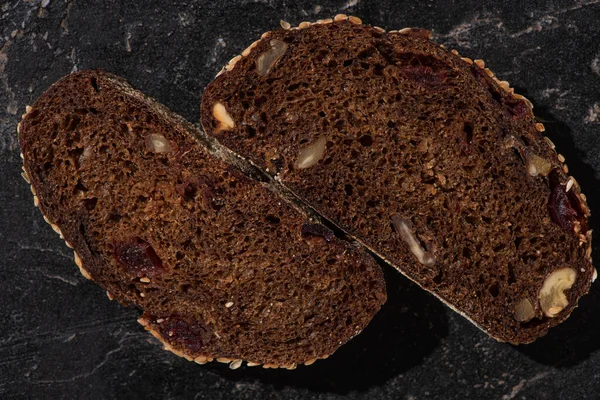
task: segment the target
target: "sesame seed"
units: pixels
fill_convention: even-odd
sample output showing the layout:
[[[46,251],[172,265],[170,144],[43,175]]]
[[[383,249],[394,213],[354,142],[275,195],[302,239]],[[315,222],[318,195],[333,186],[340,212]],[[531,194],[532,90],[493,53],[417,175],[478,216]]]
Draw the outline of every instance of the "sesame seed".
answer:
[[[570,192],[569,191],[573,186],[574,182],[574,178],[572,177],[570,177],[566,184],[566,192]]]

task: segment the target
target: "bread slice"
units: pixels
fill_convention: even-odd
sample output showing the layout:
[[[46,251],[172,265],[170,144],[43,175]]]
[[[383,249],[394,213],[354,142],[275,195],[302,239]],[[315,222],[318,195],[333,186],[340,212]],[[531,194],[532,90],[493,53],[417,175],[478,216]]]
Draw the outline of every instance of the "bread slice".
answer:
[[[215,359],[238,367],[243,359],[254,365],[290,368],[331,355],[338,347],[362,331],[387,298],[381,269],[363,249],[340,239],[258,183],[216,157],[199,140],[198,129],[113,75],[93,70],[71,74],[53,85],[27,111],[19,128],[24,161],[24,176],[31,184],[36,204],[56,231],[75,249],[75,259],[85,277],[91,278],[122,303],[136,306],[145,311],[140,322],[175,353],[200,363]]]
[[[591,263],[591,231],[586,223],[589,213],[586,200],[551,141],[541,135],[545,127],[535,121],[531,103],[496,78],[481,60],[471,61],[430,42],[428,32],[419,28],[388,32],[362,24],[358,18],[341,15],[334,19],[266,33],[228,65],[203,94],[201,120],[207,133],[275,178],[301,200],[364,244],[412,280],[435,295],[499,341],[528,344],[568,317],[596,275]]]

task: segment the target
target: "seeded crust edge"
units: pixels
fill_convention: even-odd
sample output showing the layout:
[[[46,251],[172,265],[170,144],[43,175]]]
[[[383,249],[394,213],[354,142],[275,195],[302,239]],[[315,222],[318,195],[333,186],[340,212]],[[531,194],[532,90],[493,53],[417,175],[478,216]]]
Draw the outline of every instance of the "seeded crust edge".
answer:
[[[198,133],[203,133],[199,128],[173,113],[153,98],[146,97],[123,80],[108,79],[120,85],[126,85],[126,89],[132,97],[142,101],[163,117],[177,124],[183,124],[188,132],[190,127],[199,132],[189,132],[195,140],[211,154],[219,158],[226,163],[233,164],[241,168],[242,164],[233,162],[232,158],[221,153],[221,149],[215,149],[211,147],[211,143],[204,142],[203,139],[211,139]],[[157,330],[153,329],[148,320],[141,316],[136,320],[143,328],[162,343],[163,349],[185,359],[202,365],[213,361],[229,364],[229,369],[239,369],[245,360],[248,367],[261,366],[266,369],[284,369],[291,370],[296,369],[298,364],[281,365],[273,364],[263,364],[241,359],[232,359],[220,357],[204,356],[192,357],[168,344]],[[51,222],[42,209],[24,162],[24,155],[21,151],[20,156],[23,161],[21,176],[29,186],[33,197],[34,206],[38,208],[44,220],[59,236],[65,243],[68,248],[73,249],[73,245],[65,239],[58,225]],[[82,276],[88,280],[95,281],[90,273],[84,268],[82,260],[74,249],[74,262]],[[327,359],[331,354],[307,360],[302,365],[308,366],[320,359]],[[307,211],[297,207],[289,197],[283,199],[301,213],[307,213]],[[21,117],[21,121],[33,110],[32,106],[26,105],[26,111]],[[107,298],[112,301],[116,298],[111,292],[106,291]],[[319,218],[313,214],[308,216],[315,221],[319,222]],[[17,126],[17,135],[21,135],[21,122]],[[271,187],[267,185],[266,189],[270,191],[276,191]],[[152,104],[148,104],[147,99],[152,99]],[[255,180],[257,184],[265,184]]]
[[[425,288],[402,271],[381,254],[358,238],[348,232],[344,231],[348,236],[376,255],[407,278],[429,293],[433,295],[454,311],[466,319],[490,337],[500,342],[507,342],[492,335],[468,316],[436,293]],[[564,156],[556,152],[554,143],[548,137],[543,135],[545,128],[542,123],[535,123],[535,128],[542,136],[547,145],[552,149],[557,156],[558,164],[567,177],[565,183],[573,180],[572,187],[578,188],[575,192],[587,219],[591,215],[586,196],[582,192],[579,184],[574,177],[567,175],[569,170]],[[499,80],[491,70],[485,67],[485,62],[481,59],[473,60],[467,57],[462,57],[456,49],[449,51],[459,57],[468,65],[474,64],[481,69],[503,89],[515,99],[524,101],[533,113],[533,104],[525,97],[516,93],[507,81]],[[314,25],[327,24],[343,21],[348,21],[357,25],[362,25],[362,20],[355,16],[349,16],[345,14],[337,14],[334,18],[324,19],[313,22],[303,21],[296,27],[292,27],[288,22],[281,20],[279,25],[286,30],[302,30]],[[273,31],[267,31],[257,40],[243,50],[241,54],[234,57],[218,72],[215,78],[234,69],[238,61],[250,55],[253,49],[258,45],[260,41],[269,37]],[[590,263],[592,271],[591,285],[597,277],[597,271],[593,266],[591,254],[592,250],[592,231],[590,228],[585,235],[578,232],[579,246],[588,245],[585,256]],[[289,194],[306,207],[310,208],[314,214],[318,214],[317,210],[309,204],[300,196],[285,186],[277,175],[273,178],[285,193]],[[409,27],[398,30],[387,31],[377,26],[371,28],[383,33],[410,34],[414,28]],[[548,328],[543,334],[525,342],[521,342],[513,344],[528,344],[547,334]],[[262,169],[252,161],[238,155],[238,157],[260,170]],[[564,316],[564,322],[578,306],[578,301],[568,314]],[[431,40],[431,34],[427,31],[427,39]],[[445,49],[445,46],[436,44]]]
[[[221,363],[229,364],[229,369],[237,369],[242,366],[244,361],[248,367],[262,366],[265,369],[278,369],[278,368],[290,370],[296,369],[298,364],[293,363],[288,365],[267,364],[263,364],[241,359],[233,359],[222,357],[200,356],[192,357],[175,348],[165,341],[162,335],[157,330],[153,328],[148,320],[142,316],[136,321],[141,325],[153,336],[163,344],[165,350],[169,351],[178,356],[202,365],[214,361]],[[311,365],[319,359],[325,359],[329,357],[328,355],[311,359],[303,363],[303,365],[307,366]]]

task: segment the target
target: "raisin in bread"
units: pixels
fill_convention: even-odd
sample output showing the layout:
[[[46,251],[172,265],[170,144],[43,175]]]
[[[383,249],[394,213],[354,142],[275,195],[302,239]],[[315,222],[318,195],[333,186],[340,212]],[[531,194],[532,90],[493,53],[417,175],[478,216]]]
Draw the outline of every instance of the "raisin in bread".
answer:
[[[137,306],[145,312],[139,321],[173,352],[200,363],[216,359],[237,368],[244,359],[251,365],[292,368],[296,365],[327,357],[366,326],[387,298],[381,270],[369,254],[349,242],[338,239],[257,182],[211,154],[199,140],[198,130],[164,107],[131,88],[125,81],[108,73],[87,71],[69,75],[52,86],[29,108],[19,128],[24,161],[24,176],[31,184],[36,203],[51,225],[75,251],[75,259],[85,277],[91,278],[122,303]]]
[[[586,221],[589,215],[586,199],[552,143],[542,135],[543,125],[536,123],[530,102],[513,92],[506,82],[498,81],[481,60],[471,61],[430,42],[428,32],[417,28],[389,32],[362,24],[358,18],[342,16],[301,26],[269,32],[229,63],[203,94],[201,115],[204,131],[272,176],[304,202],[371,249],[390,264],[498,340],[519,343],[531,342],[568,317],[596,275],[591,263],[591,232]]]

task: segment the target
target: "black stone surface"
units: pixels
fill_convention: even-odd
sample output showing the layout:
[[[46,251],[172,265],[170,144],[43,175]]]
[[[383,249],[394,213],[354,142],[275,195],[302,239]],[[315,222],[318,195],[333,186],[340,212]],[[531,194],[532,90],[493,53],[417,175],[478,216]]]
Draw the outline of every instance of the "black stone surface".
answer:
[[[330,17],[341,12],[360,16],[365,22],[388,29],[416,26],[433,29],[435,40],[471,58],[482,58],[500,78],[507,80],[534,103],[535,110],[586,193],[593,212],[599,212],[600,187],[600,0],[559,1],[414,1],[372,0],[277,1],[266,0],[226,2],[208,1],[114,1],[17,0],[0,3],[0,337],[0,399],[360,399],[600,399],[600,291],[593,287],[569,320],[532,345],[515,347],[494,341],[394,271],[387,270],[389,301],[365,332],[328,359],[294,371],[247,368],[232,371],[220,364],[200,366],[163,351],[135,321],[138,313],[107,300],[104,291],[78,274],[71,252],[43,220],[20,173],[19,150],[15,130],[21,114],[51,83],[74,70],[101,67],[121,76],[193,122],[198,122],[201,91],[224,64],[265,31],[278,27],[280,18],[293,23]],[[599,257],[597,239],[593,256]]]

